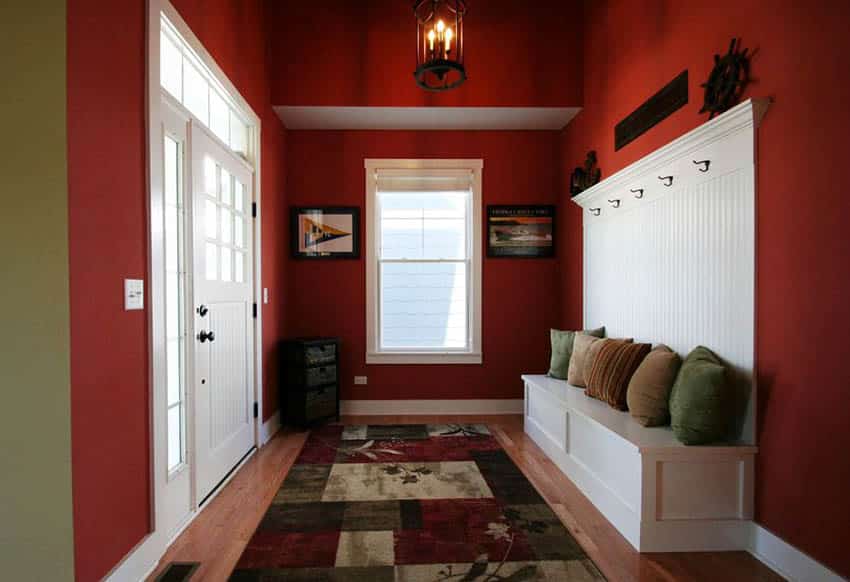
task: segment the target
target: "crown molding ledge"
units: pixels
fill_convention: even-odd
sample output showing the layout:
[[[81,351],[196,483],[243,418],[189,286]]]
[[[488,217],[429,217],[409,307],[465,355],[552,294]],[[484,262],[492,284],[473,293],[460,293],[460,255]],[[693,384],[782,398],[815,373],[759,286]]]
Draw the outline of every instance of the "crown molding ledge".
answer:
[[[351,107],[275,106],[274,110],[287,129],[294,130],[544,130],[555,131],[563,129],[581,109],[577,107]]]
[[[756,98],[746,100],[715,118],[703,124],[596,184],[572,199],[575,204],[587,209],[591,204],[598,205],[600,200],[629,187],[639,178],[659,171],[698,150],[739,132],[758,128],[772,101],[768,98]]]

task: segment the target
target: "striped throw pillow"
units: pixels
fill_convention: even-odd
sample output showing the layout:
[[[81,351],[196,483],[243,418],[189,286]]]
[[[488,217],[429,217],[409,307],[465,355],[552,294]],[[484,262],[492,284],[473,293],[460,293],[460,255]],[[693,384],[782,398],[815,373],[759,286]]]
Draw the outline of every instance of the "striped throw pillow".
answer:
[[[605,401],[614,408],[621,410],[627,410],[627,390],[630,379],[640,364],[651,350],[651,344],[643,343],[609,342],[602,346],[592,365],[587,385],[586,395]]]

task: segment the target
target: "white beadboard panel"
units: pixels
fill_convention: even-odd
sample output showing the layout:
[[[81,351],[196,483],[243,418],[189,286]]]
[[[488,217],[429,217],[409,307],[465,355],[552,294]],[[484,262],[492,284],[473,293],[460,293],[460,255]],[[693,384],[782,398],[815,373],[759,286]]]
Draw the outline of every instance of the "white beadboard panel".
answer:
[[[217,392],[216,397],[210,399],[210,447],[215,449],[227,440],[243,426],[250,422],[248,400],[249,380],[246,375],[248,368],[248,338],[245,334],[247,315],[246,303],[241,302],[222,302],[214,304],[214,309],[210,309],[210,327],[215,330],[215,344],[219,348],[210,362],[210,389]]]
[[[737,426],[729,428],[734,437],[747,444],[755,444],[754,329],[755,305],[755,126],[761,115],[756,103],[748,102],[739,106],[731,117],[721,116],[607,179],[575,199],[584,209],[584,324],[587,329],[605,325],[608,337],[632,337],[637,341],[666,344],[683,356],[699,344],[711,349],[728,364],[738,397]],[[699,160],[711,160],[709,171],[700,172]],[[666,187],[660,176],[673,176],[673,185]],[[630,189],[644,188],[643,197],[637,199]]]

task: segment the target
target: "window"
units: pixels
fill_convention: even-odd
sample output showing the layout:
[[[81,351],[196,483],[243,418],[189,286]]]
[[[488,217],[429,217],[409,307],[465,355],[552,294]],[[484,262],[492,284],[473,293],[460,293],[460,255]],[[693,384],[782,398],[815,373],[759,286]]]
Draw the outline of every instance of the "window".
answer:
[[[227,96],[227,92],[180,35],[164,14],[161,18],[160,47],[160,83],[162,88],[183,105],[199,120],[205,125],[226,145],[235,152],[247,157],[248,135],[248,125],[237,112],[237,107]]]
[[[185,281],[185,260],[184,237],[185,215],[183,181],[184,143],[166,133],[163,143],[164,165],[163,163],[165,224],[166,332],[167,398],[167,465],[169,474],[176,472],[185,463],[185,356],[186,336],[184,307]]]
[[[372,233],[367,251],[367,363],[440,363],[481,364],[480,330],[481,242],[481,160],[366,160],[367,232]]]

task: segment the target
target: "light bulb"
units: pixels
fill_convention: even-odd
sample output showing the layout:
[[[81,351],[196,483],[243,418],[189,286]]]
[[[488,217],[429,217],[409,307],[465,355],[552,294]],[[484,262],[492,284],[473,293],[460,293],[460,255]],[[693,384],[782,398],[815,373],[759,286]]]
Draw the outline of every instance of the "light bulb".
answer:
[[[451,28],[450,27],[446,29],[445,34],[445,49],[447,53],[451,50],[451,41],[453,37],[453,32]]]
[[[430,47],[430,51],[434,51],[435,33],[433,29],[429,31],[428,36],[429,43]]]
[[[436,28],[438,33],[442,33],[445,29],[445,25],[443,21],[439,20],[437,23]]]

